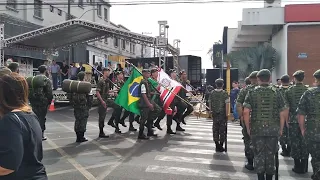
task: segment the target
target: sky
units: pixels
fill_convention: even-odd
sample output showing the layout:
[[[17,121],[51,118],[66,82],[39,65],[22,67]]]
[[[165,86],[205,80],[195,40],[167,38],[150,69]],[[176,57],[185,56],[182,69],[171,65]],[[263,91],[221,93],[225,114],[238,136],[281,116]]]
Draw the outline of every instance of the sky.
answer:
[[[263,8],[263,2],[258,2],[226,3],[194,4],[181,4],[159,5],[120,6],[112,6],[110,11],[111,21],[116,24],[120,24],[137,33],[152,33],[151,36],[159,36],[159,28],[158,21],[167,19],[169,27],[168,33],[169,41],[172,45],[174,39],[181,39],[180,47],[181,55],[194,55],[202,57],[202,69],[208,69],[212,68],[210,57],[207,53],[212,44],[222,39],[223,27],[227,26],[230,28],[237,28],[239,22],[242,18],[242,8]],[[300,0],[299,2],[294,2],[290,1],[290,4],[294,3],[295,4],[304,2]],[[124,1],[129,2],[126,0],[117,0],[116,2]]]

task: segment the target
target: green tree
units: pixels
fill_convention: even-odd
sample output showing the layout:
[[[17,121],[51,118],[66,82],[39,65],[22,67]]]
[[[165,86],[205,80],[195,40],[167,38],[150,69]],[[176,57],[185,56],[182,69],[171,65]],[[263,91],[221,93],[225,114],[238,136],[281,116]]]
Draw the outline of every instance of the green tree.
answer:
[[[276,64],[279,60],[279,56],[276,50],[269,44],[263,44],[265,45],[260,45],[257,47],[244,48],[240,50],[232,52],[227,55],[227,59],[230,60],[232,67],[237,68],[238,68],[239,75],[239,79],[243,79],[249,75],[252,71],[263,69],[268,69],[271,71],[273,70]]]

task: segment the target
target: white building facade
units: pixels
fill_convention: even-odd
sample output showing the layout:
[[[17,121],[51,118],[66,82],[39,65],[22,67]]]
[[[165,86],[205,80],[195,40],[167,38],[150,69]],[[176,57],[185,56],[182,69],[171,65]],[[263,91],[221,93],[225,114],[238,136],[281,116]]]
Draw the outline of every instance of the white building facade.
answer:
[[[7,6],[0,6],[0,11],[2,12],[2,16],[5,17],[2,21],[6,22],[10,22],[8,26],[13,26],[6,29],[6,23],[5,26],[5,36],[13,36],[33,30],[38,28],[47,26],[65,21],[68,19],[68,6],[67,2],[59,1],[50,1],[46,0],[42,1],[38,0],[24,0],[20,1],[14,0],[8,0]],[[73,61],[78,62],[93,62],[92,59],[99,61],[108,59],[108,56],[123,56],[128,58],[149,57],[153,56],[150,47],[143,47],[139,44],[132,43],[116,37],[110,36],[87,44],[82,47],[76,47],[74,51],[75,51],[73,56],[66,55],[59,55],[58,61],[66,60],[72,57]],[[71,18],[77,18],[87,20],[101,24],[106,24],[122,29],[131,31],[122,25],[116,25],[110,21],[110,11],[111,7],[108,2],[100,0],[72,0],[71,3],[70,10]],[[6,30],[10,31],[20,29],[24,29],[12,34],[7,34]],[[40,57],[39,56],[35,59],[44,59],[44,56]],[[11,21],[5,19],[10,17]],[[12,50],[7,50],[9,51],[13,54]],[[55,42],[47,42],[51,44]],[[31,57],[33,56],[27,55]]]

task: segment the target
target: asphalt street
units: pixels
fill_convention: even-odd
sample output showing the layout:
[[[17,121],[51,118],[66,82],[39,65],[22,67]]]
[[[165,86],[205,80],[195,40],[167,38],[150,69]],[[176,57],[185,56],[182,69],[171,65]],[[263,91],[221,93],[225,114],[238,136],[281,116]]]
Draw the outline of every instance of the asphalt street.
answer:
[[[44,154],[43,164],[45,164],[49,178],[49,180],[219,180],[223,179],[228,180],[257,180],[256,175],[252,172],[247,171],[244,167],[245,160],[243,148],[244,149],[241,132],[241,128],[238,123],[228,123],[228,153],[216,153],[212,137],[212,121],[204,118],[198,119],[194,116],[187,117],[187,125],[183,126],[186,130],[184,133],[179,133],[175,135],[166,135],[165,120],[162,123],[163,131],[157,130],[159,137],[146,141],[137,140],[137,133],[133,133],[127,132],[128,128],[121,127],[122,135],[114,134],[114,129],[108,126],[105,127],[105,131],[110,134],[110,138],[106,139],[98,139],[98,116],[96,107],[93,107],[90,112],[86,135],[89,141],[81,144],[75,143],[76,138],[73,129],[74,121],[73,110],[69,107],[62,107],[53,112],[49,112],[47,118],[47,129],[45,133],[49,140],[43,142]],[[280,163],[279,171],[280,175],[280,180],[305,180],[310,179],[311,173],[304,175],[297,175],[292,172],[293,160],[290,158],[285,158],[279,155]],[[309,172],[311,172],[311,165],[309,165]],[[106,117],[107,122],[110,116]],[[137,123],[134,127],[138,128]],[[128,119],[126,123],[128,126]]]

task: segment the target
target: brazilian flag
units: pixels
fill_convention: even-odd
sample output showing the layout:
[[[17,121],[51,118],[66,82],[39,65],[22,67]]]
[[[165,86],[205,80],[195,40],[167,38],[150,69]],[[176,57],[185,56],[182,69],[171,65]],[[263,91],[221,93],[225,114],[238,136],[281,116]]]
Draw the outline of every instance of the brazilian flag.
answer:
[[[127,80],[119,92],[117,98],[115,99],[115,103],[121,106],[125,109],[136,114],[140,115],[140,110],[138,105],[138,101],[140,98],[139,91],[139,87],[140,83],[143,78],[142,74],[138,70],[134,68],[132,73],[130,77]],[[150,78],[149,77],[149,82],[155,87],[157,87],[158,83]]]

